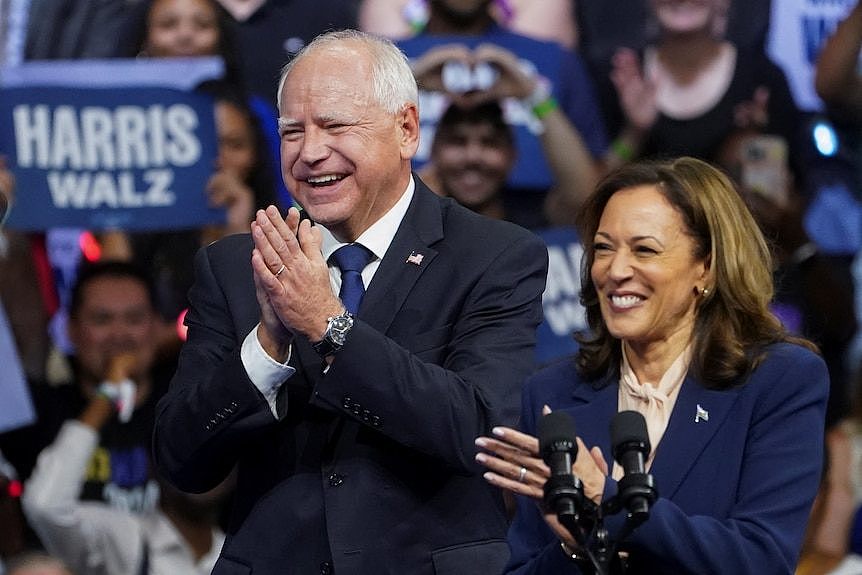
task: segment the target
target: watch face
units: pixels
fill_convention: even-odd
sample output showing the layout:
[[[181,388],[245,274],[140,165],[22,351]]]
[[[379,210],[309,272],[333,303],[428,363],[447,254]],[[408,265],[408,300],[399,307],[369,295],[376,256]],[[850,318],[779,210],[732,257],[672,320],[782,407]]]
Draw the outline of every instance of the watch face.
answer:
[[[353,325],[353,319],[349,316],[337,316],[332,319],[329,328],[329,338],[335,345],[342,346],[346,339],[347,334]]]

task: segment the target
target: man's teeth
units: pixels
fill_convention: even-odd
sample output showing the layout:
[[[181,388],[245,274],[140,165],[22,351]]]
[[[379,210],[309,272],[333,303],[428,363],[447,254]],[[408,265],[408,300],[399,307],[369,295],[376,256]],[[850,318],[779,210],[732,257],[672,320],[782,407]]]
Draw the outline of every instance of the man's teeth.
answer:
[[[630,295],[625,296],[611,296],[611,300],[613,304],[618,307],[630,307],[635,305],[641,301],[640,296]]]
[[[314,177],[307,178],[307,182],[311,184],[323,184],[333,182],[341,178],[337,175],[333,174],[320,176]]]

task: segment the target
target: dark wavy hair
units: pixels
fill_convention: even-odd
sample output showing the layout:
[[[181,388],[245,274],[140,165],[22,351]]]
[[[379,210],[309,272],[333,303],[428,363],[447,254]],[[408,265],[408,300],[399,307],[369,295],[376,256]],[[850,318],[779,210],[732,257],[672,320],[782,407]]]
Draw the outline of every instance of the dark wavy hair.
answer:
[[[684,157],[675,160],[635,162],[624,166],[608,175],[597,187],[581,213],[579,225],[584,243],[581,302],[585,306],[590,332],[576,336],[581,345],[576,360],[578,369],[586,378],[596,381],[611,373],[618,371],[621,359],[621,342],[609,333],[600,311],[599,296],[591,278],[591,270],[595,257],[593,242],[602,214],[610,198],[620,190],[641,186],[654,186],[681,215],[687,233],[695,242],[695,258],[707,260],[710,275],[709,292],[699,298],[692,338],[692,355],[691,372],[709,388],[722,389],[735,385],[762,360],[765,346],[780,341],[794,342],[816,351],[816,346],[807,340],[790,335],[768,308],[773,296],[773,262],[768,244],[733,184],[721,171],[700,160]]]

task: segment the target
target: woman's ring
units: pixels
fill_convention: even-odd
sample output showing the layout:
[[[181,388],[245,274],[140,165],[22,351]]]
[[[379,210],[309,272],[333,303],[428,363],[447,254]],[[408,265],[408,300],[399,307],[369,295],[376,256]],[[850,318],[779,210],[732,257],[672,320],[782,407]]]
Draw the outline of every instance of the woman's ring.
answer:
[[[285,264],[282,264],[281,266],[275,274],[274,274],[277,279],[279,277],[281,273],[283,273],[286,268]]]
[[[522,483],[524,483],[526,476],[527,472],[527,468],[522,466],[519,471],[518,477],[518,481]]]

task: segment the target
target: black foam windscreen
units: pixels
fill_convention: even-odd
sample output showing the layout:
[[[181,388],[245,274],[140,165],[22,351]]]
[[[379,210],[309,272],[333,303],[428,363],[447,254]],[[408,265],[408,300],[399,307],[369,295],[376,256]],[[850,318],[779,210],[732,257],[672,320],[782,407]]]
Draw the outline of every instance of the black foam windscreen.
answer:
[[[538,435],[540,452],[545,453],[550,450],[554,451],[560,449],[560,444],[575,444],[576,431],[574,422],[570,415],[564,412],[558,411],[544,415],[539,421],[538,426]]]
[[[619,459],[618,451],[634,444],[642,445],[641,450],[648,454],[651,449],[649,437],[646,422],[644,416],[640,413],[636,411],[623,411],[616,414],[611,423],[611,441],[615,459]]]

